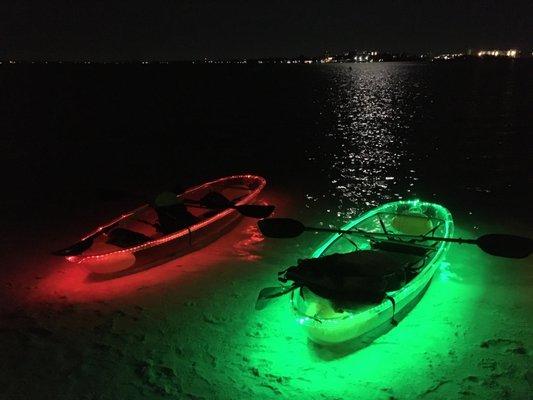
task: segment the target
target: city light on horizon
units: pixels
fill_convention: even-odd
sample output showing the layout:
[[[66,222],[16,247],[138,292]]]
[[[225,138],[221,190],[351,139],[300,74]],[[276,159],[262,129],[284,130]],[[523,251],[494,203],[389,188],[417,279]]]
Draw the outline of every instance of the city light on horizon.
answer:
[[[481,50],[477,53],[478,57],[483,57],[487,56],[496,57],[504,57],[515,58],[519,55],[519,51],[515,49],[510,49],[508,50]]]

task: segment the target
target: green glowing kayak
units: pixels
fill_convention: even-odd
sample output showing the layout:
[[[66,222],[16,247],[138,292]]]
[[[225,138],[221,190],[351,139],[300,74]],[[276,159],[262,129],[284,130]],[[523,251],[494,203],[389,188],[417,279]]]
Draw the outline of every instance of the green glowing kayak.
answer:
[[[305,286],[292,292],[291,303],[299,324],[304,328],[308,336],[313,342],[324,345],[330,345],[362,340],[370,341],[389,329],[412,309],[423,295],[449,246],[447,242],[427,240],[424,245],[402,242],[393,235],[423,235],[448,238],[453,235],[454,224],[450,212],[440,205],[415,200],[388,203],[366,213],[345,225],[342,229],[360,229],[367,232],[385,232],[389,235],[387,239],[378,239],[369,237],[334,234],[313,253],[312,257],[316,258],[334,254],[362,251],[384,252],[389,256],[401,257],[406,254],[419,257],[415,272],[400,289],[387,293],[387,298],[377,304],[367,303],[352,304],[349,308],[344,308],[333,302],[318,295]]]

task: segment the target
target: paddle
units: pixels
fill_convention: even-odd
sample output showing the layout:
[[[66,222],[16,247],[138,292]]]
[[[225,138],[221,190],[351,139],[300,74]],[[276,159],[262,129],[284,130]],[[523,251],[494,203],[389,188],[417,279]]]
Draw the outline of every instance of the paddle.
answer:
[[[52,252],[53,255],[62,256],[72,256],[81,254],[81,253],[90,248],[93,243],[93,241],[94,237],[89,237],[69,247],[59,250]]]
[[[259,219],[266,218],[271,215],[275,208],[275,205],[258,205],[253,204],[249,205],[234,205],[227,207],[237,210],[241,215],[249,217]]]
[[[90,248],[93,243],[95,237],[101,234],[109,231],[117,225],[121,221],[116,221],[116,222],[108,226],[103,229],[101,229],[77,243],[66,248],[62,249],[52,252],[53,255],[62,256],[73,256],[78,255],[82,253],[86,250]]]
[[[279,286],[277,287],[268,287],[261,290],[256,301],[255,308],[257,310],[261,310],[265,308],[269,304],[272,299],[279,297],[296,289],[296,284],[288,287]]]
[[[213,191],[206,194],[199,200],[182,199],[186,205],[199,205],[208,209],[221,210],[228,208],[237,210],[240,213],[245,216],[255,218],[266,218],[273,212],[275,207],[272,205],[252,205],[254,204],[237,205],[218,192]]]
[[[506,234],[487,234],[475,239],[450,238],[416,235],[394,234],[393,236],[399,238],[413,239],[419,242],[430,241],[438,241],[465,244],[475,244],[482,250],[487,253],[492,255],[510,258],[524,258],[529,256],[533,250],[533,240],[529,238]],[[368,232],[360,230],[345,230],[334,228],[308,227],[303,225],[300,221],[288,218],[269,218],[258,221],[258,225],[260,230],[265,236],[275,238],[289,238],[296,237],[307,231],[338,233],[345,233],[368,237],[386,238],[391,235],[390,233],[372,232]]]
[[[236,209],[238,212],[244,216],[259,219],[268,217],[274,210],[276,206],[270,205],[234,205],[226,207],[208,207],[196,202],[187,202],[189,201],[183,203],[188,207],[198,208],[205,209],[214,210],[230,208]],[[153,226],[153,224],[151,224],[146,221],[141,221],[149,224]],[[168,214],[171,218],[174,218]]]
[[[200,200],[196,201],[189,199],[183,199],[185,205],[194,207],[217,210],[228,208],[234,209],[244,216],[259,219],[266,218],[271,215],[275,208],[273,205],[258,205],[252,204],[240,205],[236,205],[223,196],[213,191],[210,196],[206,196]],[[102,192],[101,195],[102,200],[107,201],[128,198],[134,198],[145,199],[147,196],[137,193],[128,193],[124,191],[115,189],[109,189]]]

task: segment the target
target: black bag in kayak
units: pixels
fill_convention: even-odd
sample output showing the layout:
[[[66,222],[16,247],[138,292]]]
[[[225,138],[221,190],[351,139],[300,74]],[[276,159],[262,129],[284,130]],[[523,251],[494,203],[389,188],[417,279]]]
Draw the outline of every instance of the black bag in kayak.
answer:
[[[282,282],[293,281],[296,287],[306,287],[317,295],[334,301],[379,303],[387,296],[386,292],[397,290],[404,286],[408,278],[411,268],[420,261],[420,257],[414,255],[394,253],[394,254],[377,250],[361,250],[345,254],[335,254],[317,258],[300,260],[297,266],[293,266],[282,272],[279,278]]]

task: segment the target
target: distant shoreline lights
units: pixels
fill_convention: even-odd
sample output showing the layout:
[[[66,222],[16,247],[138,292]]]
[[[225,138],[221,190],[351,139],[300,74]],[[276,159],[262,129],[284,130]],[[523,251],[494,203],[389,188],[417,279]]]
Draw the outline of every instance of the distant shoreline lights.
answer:
[[[511,49],[507,50],[480,50],[477,54],[478,57],[484,57],[488,56],[493,57],[504,57],[515,58],[518,56],[519,52],[515,49]]]

